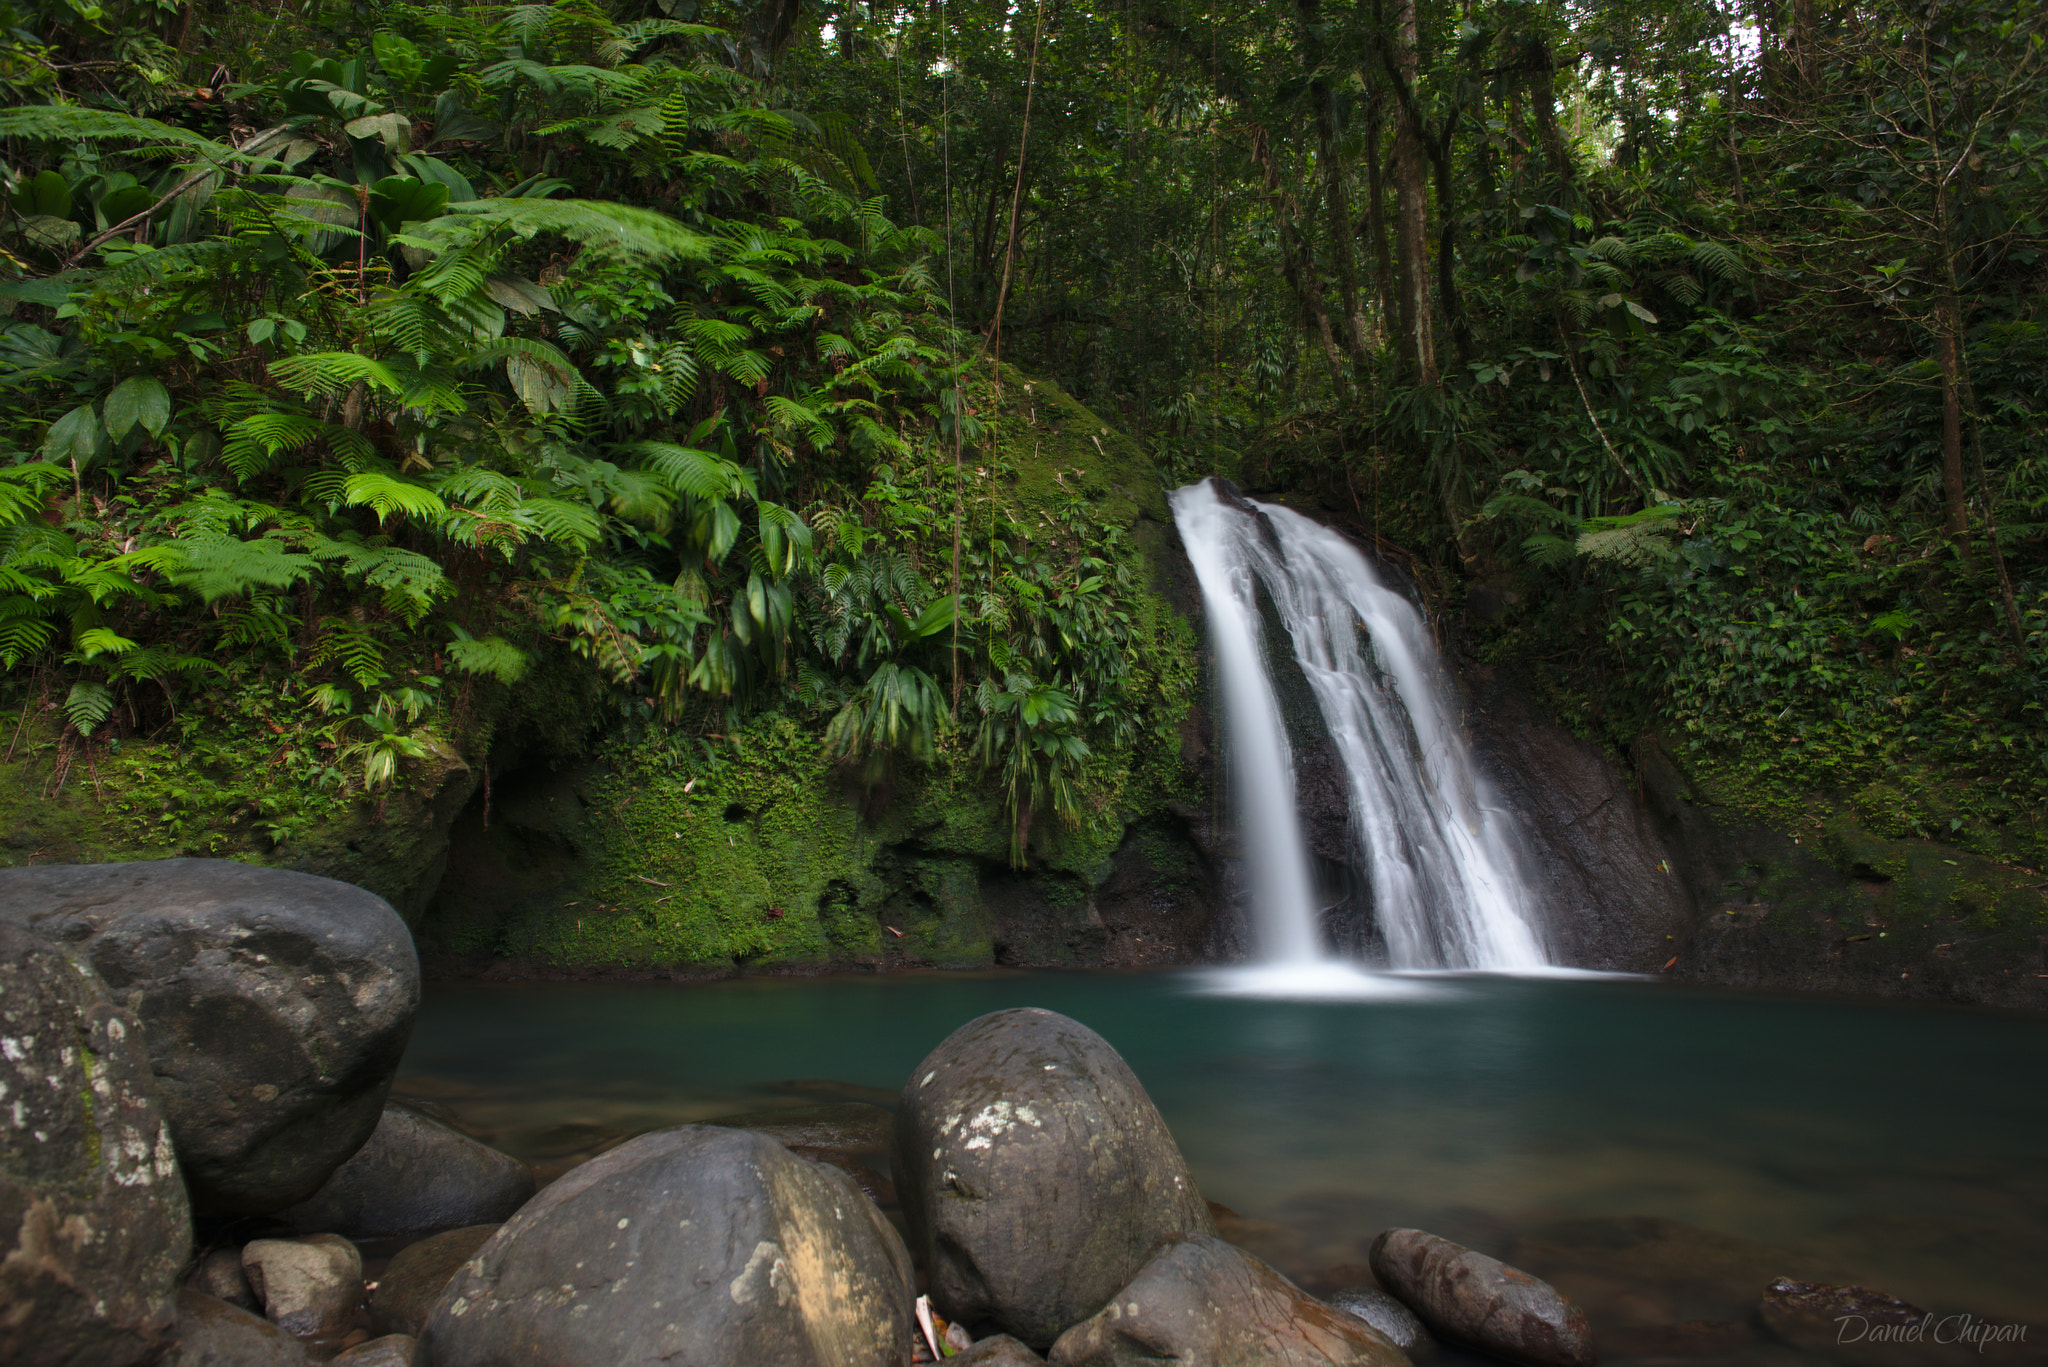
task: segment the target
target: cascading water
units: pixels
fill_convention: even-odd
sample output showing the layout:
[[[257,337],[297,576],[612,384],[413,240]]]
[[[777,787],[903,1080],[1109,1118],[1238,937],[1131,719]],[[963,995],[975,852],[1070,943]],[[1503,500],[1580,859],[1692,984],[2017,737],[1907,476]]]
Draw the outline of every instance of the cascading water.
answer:
[[[1486,789],[1451,712],[1441,666],[1418,610],[1383,582],[1353,542],[1284,507],[1257,503],[1204,480],[1172,494],[1174,516],[1199,582],[1217,661],[1233,794],[1241,830],[1260,957],[1269,973],[1334,967],[1323,950],[1310,865],[1296,804],[1293,759],[1274,689],[1264,667],[1257,589],[1264,586],[1288,635],[1348,781],[1352,835],[1392,970],[1540,971],[1547,963],[1535,926],[1537,900],[1518,872],[1511,818]]]

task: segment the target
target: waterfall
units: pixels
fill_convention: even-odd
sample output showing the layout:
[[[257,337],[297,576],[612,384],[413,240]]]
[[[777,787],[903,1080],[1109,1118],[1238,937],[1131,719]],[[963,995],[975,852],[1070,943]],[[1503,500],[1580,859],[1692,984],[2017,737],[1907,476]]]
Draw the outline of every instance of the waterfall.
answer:
[[[1369,882],[1373,913],[1394,970],[1538,971],[1547,963],[1536,929],[1538,900],[1519,875],[1514,824],[1477,772],[1452,707],[1447,679],[1421,615],[1407,599],[1384,583],[1352,541],[1286,508],[1257,502],[1205,480],[1172,494],[1174,516],[1199,582],[1217,663],[1231,793],[1241,832],[1259,959],[1271,969],[1332,967],[1322,946],[1312,872],[1295,799],[1294,762],[1276,693],[1264,665],[1258,590],[1263,588],[1287,633],[1347,780],[1354,861]]]

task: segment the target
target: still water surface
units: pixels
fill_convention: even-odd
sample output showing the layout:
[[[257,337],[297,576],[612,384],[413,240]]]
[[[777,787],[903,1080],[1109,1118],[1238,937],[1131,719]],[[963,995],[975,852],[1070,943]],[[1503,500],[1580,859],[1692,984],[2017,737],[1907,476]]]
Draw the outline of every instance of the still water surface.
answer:
[[[1005,1006],[1043,1006],[1083,1020],[1120,1050],[1156,1100],[1207,1196],[1241,1215],[1224,1230],[1315,1290],[1353,1279],[1374,1233],[1391,1224],[1416,1224],[1521,1262],[1588,1302],[1611,1358],[1702,1352],[1659,1339],[1671,1322],[1744,1321],[1763,1280],[1778,1275],[1857,1280],[1928,1307],[2031,1323],[2030,1344],[2048,1337],[2048,1017],[1695,990],[1651,982],[1452,978],[1422,998],[1351,1002],[1264,1000],[1206,995],[1201,975],[993,972],[631,985],[432,984],[396,1091],[445,1105],[461,1122],[506,1150],[557,1169],[631,1132],[752,1109],[895,1093],[929,1049],[965,1020]],[[1778,1361],[1761,1341],[1732,1360]]]

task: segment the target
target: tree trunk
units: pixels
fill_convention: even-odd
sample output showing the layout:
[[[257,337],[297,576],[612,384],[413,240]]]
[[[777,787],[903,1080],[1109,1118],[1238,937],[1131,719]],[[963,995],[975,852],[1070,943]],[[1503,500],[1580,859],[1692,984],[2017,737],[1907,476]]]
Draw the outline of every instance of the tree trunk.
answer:
[[[1395,313],[1395,296],[1392,253],[1387,234],[1382,116],[1384,93],[1376,83],[1367,105],[1366,159],[1368,200],[1364,228],[1372,257],[1376,315],[1373,341],[1378,345]]]
[[[1961,400],[1962,369],[1960,308],[1954,292],[1943,287],[1936,301],[1936,336],[1942,379],[1942,454],[1946,533],[1960,542],[1967,538],[1968,526],[1963,459]]]
[[[1435,352],[1427,275],[1427,194],[1423,135],[1412,97],[1419,73],[1419,27],[1415,0],[1401,0],[1396,19],[1395,66],[1409,98],[1402,98],[1397,114],[1395,152],[1396,207],[1395,246],[1401,349],[1416,384],[1436,386],[1439,378]]]

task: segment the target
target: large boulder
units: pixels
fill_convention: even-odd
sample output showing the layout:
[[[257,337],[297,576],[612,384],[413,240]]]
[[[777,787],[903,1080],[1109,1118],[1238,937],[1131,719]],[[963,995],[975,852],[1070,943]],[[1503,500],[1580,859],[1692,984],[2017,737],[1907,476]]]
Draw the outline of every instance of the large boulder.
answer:
[[[331,879],[216,860],[181,860],[0,870],[0,917],[64,944],[91,962],[115,998],[143,1021],[158,1095],[196,1208],[202,1214],[268,1214],[310,1196],[373,1132],[408,1035],[419,994],[418,964],[410,934],[392,907],[372,893]]]
[[[1061,1334],[1049,1356],[1053,1367],[1130,1367],[1161,1362],[1228,1364],[1232,1367],[1409,1367],[1406,1356],[1374,1328],[1309,1296],[1259,1259],[1215,1237],[1195,1236],[1167,1243],[1098,1313]]]
[[[1158,1111],[1121,1057],[1095,1031],[1056,1013],[1034,1008],[994,1012],[960,1027],[920,1064],[903,1091],[896,1121],[894,1176],[913,1248],[928,1271],[932,1299],[943,1315],[975,1329],[1006,1332],[1039,1349],[1049,1345],[1065,1328],[1094,1313],[1136,1274],[1156,1247],[1177,1235],[1215,1235],[1215,1223]]]
[[[514,1362],[563,1367],[637,1367],[686,1362],[702,1367],[900,1367],[912,1330],[912,1267],[899,1235],[841,1172],[798,1158],[769,1137],[748,1131],[686,1126],[641,1136],[557,1179],[515,1216],[453,1277],[431,1312],[421,1343],[434,1367],[487,1367]]]
[[[88,965],[0,917],[0,1361],[20,1367],[125,1367],[157,1353],[173,1324],[176,1283],[191,1244],[190,1215],[166,1126],[155,1102],[143,1031],[133,1015],[114,1006]]]
[[[1542,1280],[1476,1251],[1417,1229],[1397,1228],[1383,1231],[1370,1247],[1369,1264],[1376,1279],[1442,1336],[1531,1367],[1592,1367],[1596,1356],[1590,1327],[1583,1310]]]
[[[415,1237],[456,1228],[502,1222],[535,1194],[533,1171],[523,1162],[480,1143],[413,1109],[388,1102],[378,1125],[366,1143],[336,1171],[312,1197],[279,1213],[286,1222],[303,1231],[331,1231],[355,1237]]]
[[[302,1344],[271,1322],[213,1297],[188,1288],[177,1293],[176,1342],[159,1367],[306,1367],[310,1360]]]
[[[502,1226],[491,1224],[447,1231],[406,1246],[391,1259],[371,1294],[370,1304],[374,1321],[386,1334],[402,1334],[417,1337],[423,1330],[432,1307],[452,1277]]]

